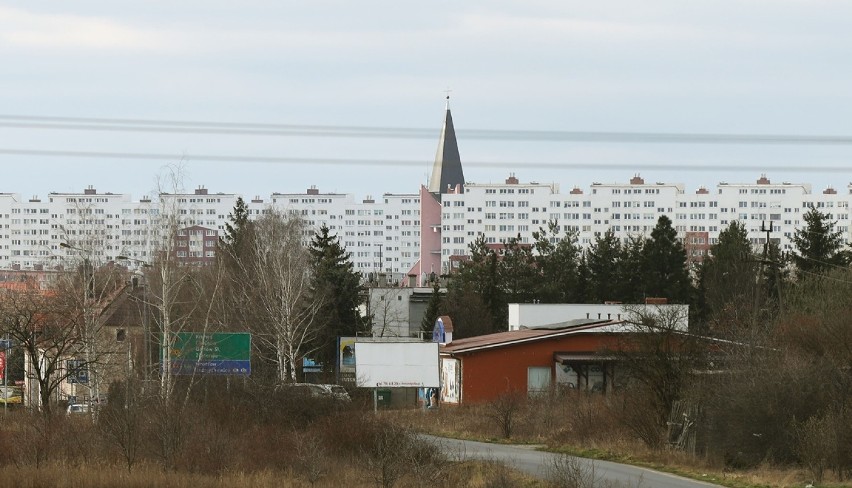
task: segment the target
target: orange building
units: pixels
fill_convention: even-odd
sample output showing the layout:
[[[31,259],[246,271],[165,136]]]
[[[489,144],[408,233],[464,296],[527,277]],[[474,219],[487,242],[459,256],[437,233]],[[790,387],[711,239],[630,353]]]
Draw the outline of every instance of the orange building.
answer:
[[[610,391],[616,375],[613,355],[609,352],[617,349],[622,335],[632,329],[623,321],[575,320],[540,328],[515,330],[453,341],[440,347],[442,383],[441,402],[448,404],[468,404],[490,401],[507,392],[526,394],[548,391],[553,388],[573,388],[592,391]]]

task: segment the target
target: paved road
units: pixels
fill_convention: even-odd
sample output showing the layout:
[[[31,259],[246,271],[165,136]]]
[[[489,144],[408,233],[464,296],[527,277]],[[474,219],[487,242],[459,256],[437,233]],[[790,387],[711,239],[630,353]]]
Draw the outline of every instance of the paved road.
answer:
[[[473,458],[502,462],[521,471],[542,479],[547,479],[552,471],[553,458],[562,455],[539,451],[529,446],[494,444],[445,438],[432,436],[423,436],[441,446],[451,455],[457,453],[462,459]],[[718,487],[719,485],[693,480],[644,468],[606,461],[573,458],[583,466],[593,466],[595,485],[606,483],[632,488],[697,488]]]

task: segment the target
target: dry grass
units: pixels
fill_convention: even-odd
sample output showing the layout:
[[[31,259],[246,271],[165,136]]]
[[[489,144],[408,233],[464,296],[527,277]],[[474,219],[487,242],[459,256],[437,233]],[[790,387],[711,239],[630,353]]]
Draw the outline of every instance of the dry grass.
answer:
[[[320,488],[345,486],[356,487],[373,487],[377,485],[370,475],[356,466],[338,465],[324,477],[313,484],[306,478],[292,470],[281,471],[267,470],[249,473],[233,473],[227,472],[216,475],[183,472],[165,471],[156,466],[140,466],[131,473],[114,465],[71,466],[53,464],[37,469],[33,467],[5,467],[0,478],[0,487],[29,488],[111,488],[115,487],[144,488],[155,486],[159,488],[280,488],[313,487]],[[520,487],[536,488],[544,485],[498,465],[476,461],[454,463],[442,480],[428,483],[430,487],[453,487],[464,486],[473,488]],[[409,475],[395,486],[414,487],[425,486],[423,482]]]
[[[427,411],[418,410],[390,411],[384,414],[390,420],[410,426],[416,430],[433,434],[465,439],[526,444],[542,444],[553,450],[589,457],[612,460],[664,470],[706,481],[737,488],[778,487],[802,488],[810,481],[808,472],[796,466],[779,466],[767,463],[750,470],[728,470],[721,460],[689,455],[685,453],[651,449],[634,436],[621,424],[604,396],[571,393],[568,397],[547,397],[529,401],[518,412],[512,438],[508,440],[503,439],[498,425],[488,418],[485,405],[462,406],[458,407],[449,406]],[[852,485],[826,481],[820,487],[839,487]]]

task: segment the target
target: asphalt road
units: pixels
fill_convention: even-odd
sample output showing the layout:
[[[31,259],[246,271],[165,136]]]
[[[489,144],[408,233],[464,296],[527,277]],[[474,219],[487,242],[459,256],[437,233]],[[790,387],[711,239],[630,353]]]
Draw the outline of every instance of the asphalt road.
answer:
[[[564,455],[539,451],[530,446],[494,444],[430,436],[424,437],[442,447],[451,457],[457,455],[462,459],[474,458],[500,462],[526,473],[541,479],[549,479],[553,469],[554,458]],[[721,486],[705,482],[697,481],[670,474],[639,467],[612,462],[577,458],[570,458],[588,470],[593,468],[594,486],[609,484],[619,487],[630,488],[704,488]]]

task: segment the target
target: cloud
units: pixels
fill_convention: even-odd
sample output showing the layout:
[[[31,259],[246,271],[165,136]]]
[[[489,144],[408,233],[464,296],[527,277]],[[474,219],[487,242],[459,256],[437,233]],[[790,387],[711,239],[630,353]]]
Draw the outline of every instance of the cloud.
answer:
[[[131,50],[164,50],[175,44],[165,32],[142,29],[101,17],[64,14],[53,14],[37,13],[21,9],[0,7],[0,46],[58,50],[67,49],[91,49],[116,51]]]

